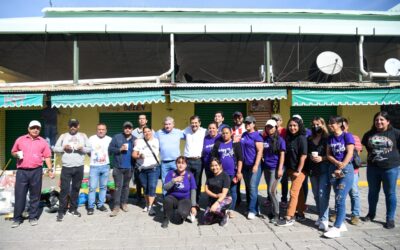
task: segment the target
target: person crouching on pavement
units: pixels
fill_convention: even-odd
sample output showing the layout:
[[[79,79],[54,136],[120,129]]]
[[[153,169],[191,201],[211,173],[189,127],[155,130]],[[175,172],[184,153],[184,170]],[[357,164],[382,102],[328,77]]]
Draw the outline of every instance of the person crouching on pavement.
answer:
[[[210,167],[212,174],[214,175],[207,179],[206,184],[205,191],[209,198],[208,206],[203,217],[203,224],[208,225],[215,223],[219,223],[220,226],[226,226],[229,219],[229,215],[227,214],[227,210],[232,202],[232,198],[228,194],[231,182],[231,179],[229,175],[223,171],[222,164],[217,158],[213,158],[210,163]]]
[[[85,155],[91,151],[86,134],[78,132],[80,127],[78,119],[70,119],[68,123],[69,128],[69,132],[62,134],[57,141],[53,151],[56,153],[62,153],[62,157],[61,159],[62,163],[61,178],[60,176],[61,183],[60,198],[59,196],[60,204],[57,219],[58,223],[62,221],[67,210],[68,204],[67,196],[69,195],[70,199],[70,204],[68,214],[78,217],[82,216],[78,210],[78,197],[82,182],[84,171],[84,163]]]
[[[197,187],[194,176],[187,168],[187,162],[186,157],[180,156],[175,160],[176,166],[176,170],[170,170],[166,176],[165,181],[164,188],[167,192],[163,203],[164,213],[164,218],[162,224],[162,228],[167,228],[170,220],[176,209],[177,214],[179,218],[179,222],[182,223],[187,218],[190,213],[192,216],[196,216],[197,212],[196,205],[196,191]]]
[[[29,222],[32,226],[36,226],[38,222],[39,213],[38,213],[41,194],[42,182],[42,172],[43,158],[48,168],[49,178],[55,178],[52,170],[51,153],[49,146],[46,140],[39,136],[41,128],[40,122],[34,120],[29,123],[28,130],[28,134],[19,137],[15,142],[11,152],[13,157],[17,158],[17,168],[15,188],[15,197],[14,216],[12,226],[12,228],[16,228],[22,223],[23,219],[22,214],[25,208],[27,193],[29,189]]]

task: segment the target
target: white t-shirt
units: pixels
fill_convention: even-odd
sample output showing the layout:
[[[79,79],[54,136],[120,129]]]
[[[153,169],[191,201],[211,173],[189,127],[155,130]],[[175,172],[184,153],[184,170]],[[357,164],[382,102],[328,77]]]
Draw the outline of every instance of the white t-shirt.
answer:
[[[96,135],[94,135],[89,138],[89,142],[91,146],[91,154],[90,165],[93,166],[109,165],[110,164],[108,150],[109,145],[112,139],[111,137],[107,136],[100,138]]]
[[[187,157],[201,157],[203,148],[204,139],[207,130],[201,127],[199,127],[197,131],[193,133],[192,129],[189,125],[184,131],[185,139],[186,141],[184,151],[184,156]]]
[[[135,145],[133,151],[138,151],[139,153],[144,155],[144,159],[140,158],[136,159],[136,164],[141,167],[145,167],[146,168],[158,165],[157,161],[156,160],[148,146],[146,144],[144,140],[145,139],[138,139],[135,141]],[[159,142],[157,138],[154,138],[150,140],[149,139],[148,143],[152,149],[155,155],[158,157],[159,153]]]

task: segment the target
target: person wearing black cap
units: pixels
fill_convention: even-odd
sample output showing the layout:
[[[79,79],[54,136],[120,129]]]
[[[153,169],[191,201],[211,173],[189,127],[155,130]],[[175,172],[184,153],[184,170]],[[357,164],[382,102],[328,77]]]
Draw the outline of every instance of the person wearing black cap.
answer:
[[[53,150],[56,153],[61,153],[62,155],[61,162],[62,160],[62,167],[60,179],[61,183],[60,198],[59,196],[60,204],[57,217],[57,221],[61,222],[67,210],[68,206],[67,196],[70,195],[70,204],[68,213],[75,216],[79,217],[82,215],[77,210],[78,206],[77,201],[83,177],[84,169],[84,163],[85,155],[91,151],[87,136],[84,133],[78,132],[80,127],[78,119],[70,119],[68,123],[69,128],[69,132],[62,134],[57,141]]]
[[[128,212],[128,206],[127,206],[129,191],[129,183],[132,176],[132,168],[134,165],[134,161],[132,157],[132,153],[134,142],[137,139],[132,135],[133,125],[130,121],[126,121],[123,125],[123,132],[118,134],[114,135],[108,149],[109,150],[109,154],[114,156],[112,164],[113,168],[113,178],[115,183],[116,189],[113,196],[113,207],[112,212],[110,216],[113,217],[119,213],[120,207],[124,212]]]

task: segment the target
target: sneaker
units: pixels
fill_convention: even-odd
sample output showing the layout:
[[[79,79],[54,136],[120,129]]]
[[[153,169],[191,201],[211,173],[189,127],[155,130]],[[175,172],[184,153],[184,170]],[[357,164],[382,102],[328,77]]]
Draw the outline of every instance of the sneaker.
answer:
[[[359,217],[357,216],[351,216],[350,224],[354,225],[358,225],[359,223]]]
[[[36,219],[30,219],[29,222],[31,226],[37,226],[38,224],[38,220]]]
[[[227,210],[226,212],[228,215],[230,219],[235,218],[235,214],[233,210]]]
[[[110,217],[114,217],[118,215],[119,211],[119,208],[114,208],[111,213],[110,216]]]
[[[369,222],[374,220],[375,216],[368,214],[363,218],[364,223],[365,222]]]
[[[296,220],[292,219],[288,219],[290,220],[284,219],[283,220],[279,220],[276,224],[278,226],[290,226],[294,225],[294,221]]]
[[[269,220],[273,219],[274,218],[274,214],[273,213],[269,213],[267,216]]]
[[[190,214],[187,219],[192,223],[195,223],[196,219],[195,215],[191,213]]]
[[[97,209],[102,212],[108,212],[108,209],[103,205],[97,208]]]
[[[94,209],[92,208],[88,208],[87,213],[89,215],[93,215],[94,213]]]
[[[56,221],[59,222],[63,221],[64,215],[64,213],[58,213],[57,218],[56,216]]]
[[[313,224],[318,227],[319,227],[319,226],[321,222],[319,219]]]
[[[280,202],[280,207],[283,208],[287,208],[288,204],[287,202],[283,201]]]
[[[319,223],[318,229],[323,231],[326,232],[329,230],[329,226],[328,221],[320,221],[320,225]]]
[[[247,219],[251,220],[255,219],[256,215],[254,213],[250,212],[249,211],[247,218]]]
[[[228,213],[227,215],[226,213],[223,218],[219,224],[221,227],[224,227],[228,225],[229,217]]]
[[[337,238],[341,237],[341,233],[339,228],[334,227],[330,228],[327,232],[326,231],[323,235],[328,238]]]
[[[156,213],[153,206],[151,206],[148,213],[150,216],[155,216],[156,214]]]
[[[19,221],[13,221],[12,226],[11,224],[11,228],[16,228],[20,226],[21,222]]]
[[[275,216],[269,220],[269,223],[275,224],[278,223],[279,219],[279,216]]]
[[[304,214],[300,215],[301,214],[296,214],[295,219],[296,221],[301,222],[305,221],[306,219],[305,215]]]
[[[331,222],[335,222],[336,220],[336,214],[332,214],[329,218],[330,223]]]
[[[168,228],[169,220],[168,218],[164,218],[162,222],[162,223],[161,227],[164,228]]]
[[[346,225],[344,224],[346,223],[342,223],[342,224],[339,229],[340,232],[347,232],[348,230]]]
[[[391,229],[395,228],[395,224],[394,220],[389,220],[385,223],[384,227],[387,229]]]
[[[146,206],[145,206],[142,211],[143,212],[149,212],[149,208]]]
[[[122,211],[127,212],[129,211],[127,204],[122,204],[121,207]]]
[[[81,217],[81,213],[76,210],[72,211],[68,211],[68,214],[71,215],[78,217]]]

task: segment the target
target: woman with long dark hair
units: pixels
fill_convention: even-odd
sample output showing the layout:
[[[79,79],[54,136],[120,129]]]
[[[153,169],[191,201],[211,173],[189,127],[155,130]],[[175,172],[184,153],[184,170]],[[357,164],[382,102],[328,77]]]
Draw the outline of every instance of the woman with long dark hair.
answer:
[[[292,226],[295,220],[294,216],[297,209],[297,220],[304,220],[305,203],[304,194],[301,189],[306,176],[304,168],[305,161],[307,157],[307,145],[306,130],[302,121],[302,120],[296,117],[292,117],[289,121],[287,126],[286,147],[285,164],[288,177],[291,180],[292,184],[290,191],[290,200],[285,218],[277,223],[278,226]]]
[[[211,122],[208,126],[208,132],[206,136],[204,138],[202,154],[202,167],[204,168],[205,172],[207,178],[212,176],[213,175],[210,169],[210,164],[212,156],[211,154],[215,143],[220,137],[220,135],[218,132],[218,124],[215,122]]]
[[[368,194],[368,198],[369,210],[367,215],[365,216],[364,221],[371,221],[375,219],[376,213],[376,209],[381,185],[383,186],[386,202],[386,219],[385,228],[390,229],[395,228],[395,215],[397,203],[396,193],[398,173],[399,173],[400,159],[399,148],[400,150],[400,131],[392,127],[389,115],[385,110],[380,112],[376,113],[373,119],[373,124],[370,130],[363,136],[362,143],[366,148],[368,153],[367,176],[368,185],[369,189]]]
[[[279,135],[277,122],[273,119],[269,119],[266,123],[264,131],[266,136],[265,136],[263,144],[263,156],[262,167],[264,174],[265,179],[268,189],[268,197],[270,197],[272,206],[272,213],[268,215],[271,223],[276,223],[279,219],[279,203],[277,197],[277,187],[283,174],[283,167],[285,156],[286,144],[283,138]]]
[[[329,128],[333,134],[329,135],[327,150],[327,158],[330,162],[329,171],[331,182],[335,192],[335,205],[336,219],[334,223],[334,226],[324,233],[324,236],[328,238],[336,238],[341,236],[341,232],[347,231],[347,227],[344,223],[346,214],[346,198],[353,184],[354,176],[354,169],[352,163],[354,147],[354,138],[352,134],[344,132],[343,118],[339,116],[332,116],[329,120]]]

